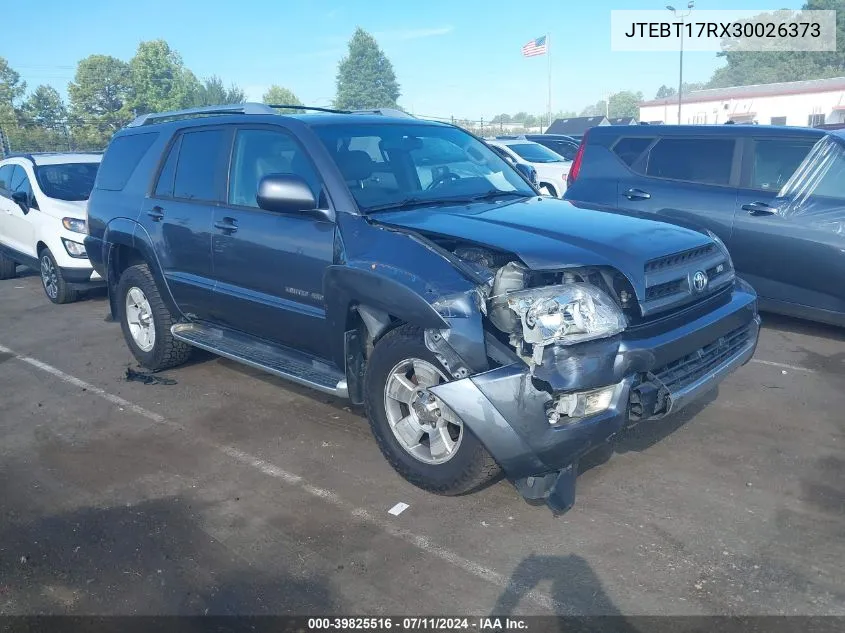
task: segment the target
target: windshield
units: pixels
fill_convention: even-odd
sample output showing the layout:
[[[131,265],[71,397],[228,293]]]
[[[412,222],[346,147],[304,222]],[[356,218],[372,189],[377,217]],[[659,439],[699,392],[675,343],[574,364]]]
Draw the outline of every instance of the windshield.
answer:
[[[526,161],[536,163],[542,163],[565,162],[562,157],[548,148],[537,143],[529,142],[530,143],[508,144],[509,149],[515,152]]]
[[[100,163],[87,163],[71,163],[47,165],[40,165],[35,168],[35,176],[42,191],[47,197],[69,201],[83,201],[89,198]]]
[[[396,208],[404,206],[469,201],[483,197],[533,196],[537,194],[513,168],[476,138],[457,128],[437,126],[396,124],[391,122],[386,124],[348,125],[328,125],[315,128],[316,133],[333,156],[359,207],[364,211]]]

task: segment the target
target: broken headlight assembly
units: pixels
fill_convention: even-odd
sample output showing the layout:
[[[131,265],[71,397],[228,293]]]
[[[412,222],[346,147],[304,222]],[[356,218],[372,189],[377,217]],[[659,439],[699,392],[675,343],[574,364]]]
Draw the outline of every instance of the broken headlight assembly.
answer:
[[[512,344],[516,344],[521,356],[523,344],[529,344],[533,347],[532,362],[540,365],[544,348],[550,344],[567,345],[613,336],[623,331],[627,324],[624,314],[611,297],[595,286],[585,283],[571,283],[509,292],[492,298],[492,318],[497,327],[511,334]]]

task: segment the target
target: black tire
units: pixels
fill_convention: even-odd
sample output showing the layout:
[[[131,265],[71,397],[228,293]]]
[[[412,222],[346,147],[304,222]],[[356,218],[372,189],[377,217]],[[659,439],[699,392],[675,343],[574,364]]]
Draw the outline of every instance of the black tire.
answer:
[[[7,280],[16,277],[16,273],[17,263],[5,256],[4,254],[0,253],[0,280]]]
[[[168,307],[162,300],[154,279],[147,264],[139,264],[127,268],[120,277],[117,288],[117,309],[122,331],[128,347],[139,363],[149,370],[156,371],[180,365],[188,360],[193,350],[191,346],[174,338],[170,330],[175,321]],[[133,286],[141,290],[149,303],[155,332],[155,338],[152,349],[148,351],[142,350],[135,341],[130,331],[126,313],[126,298],[129,291]]]
[[[43,248],[39,253],[39,274],[41,275],[42,285],[46,295],[50,301],[56,304],[65,304],[74,302],[79,299],[79,291],[75,289],[70,288],[63,275],[54,257],[48,248]],[[50,272],[45,272],[45,266],[47,266]]]
[[[404,325],[386,334],[376,345],[367,364],[365,379],[365,407],[372,431],[380,449],[391,466],[407,481],[425,490],[444,495],[458,495],[476,490],[496,478],[500,472],[500,467],[468,427],[463,427],[463,437],[455,455],[447,462],[435,465],[425,463],[410,455],[399,443],[390,427],[384,403],[384,391],[388,376],[393,368],[404,359],[417,358],[442,368],[435,355],[425,347],[422,330],[416,326]]]

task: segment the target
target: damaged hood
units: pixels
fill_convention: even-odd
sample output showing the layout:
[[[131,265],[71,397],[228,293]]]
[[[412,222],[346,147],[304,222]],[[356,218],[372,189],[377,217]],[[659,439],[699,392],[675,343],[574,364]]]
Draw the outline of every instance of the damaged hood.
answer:
[[[408,229],[420,233],[456,238],[515,254],[530,268],[536,270],[552,270],[576,266],[608,266],[620,271],[631,281],[639,294],[644,286],[644,265],[649,260],[697,247],[712,242],[706,234],[674,225],[600,210],[596,207],[552,198],[530,198],[529,200],[510,203],[482,203],[380,213],[370,218],[376,222]]]

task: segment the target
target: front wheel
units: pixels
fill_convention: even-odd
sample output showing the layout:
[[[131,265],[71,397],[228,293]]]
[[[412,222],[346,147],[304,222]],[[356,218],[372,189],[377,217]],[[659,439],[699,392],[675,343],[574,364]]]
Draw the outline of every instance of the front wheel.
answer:
[[[50,301],[57,304],[64,304],[77,301],[79,297],[79,292],[71,288],[64,278],[62,273],[55,259],[49,249],[45,248],[39,252],[41,280],[43,289]]]
[[[119,319],[124,336],[130,350],[141,365],[151,370],[156,371],[181,364],[188,360],[193,348],[173,337],[170,330],[175,321],[168,307],[163,301],[147,264],[139,264],[126,269],[121,276],[117,289]]]
[[[368,362],[365,379],[365,405],[372,431],[383,454],[394,469],[409,482],[428,491],[446,495],[455,495],[471,491],[494,479],[501,469],[480,442],[449,407],[430,392],[429,388],[449,381],[448,375],[432,352],[425,347],[422,330],[414,326],[406,325],[393,330],[382,338],[375,347]]]

